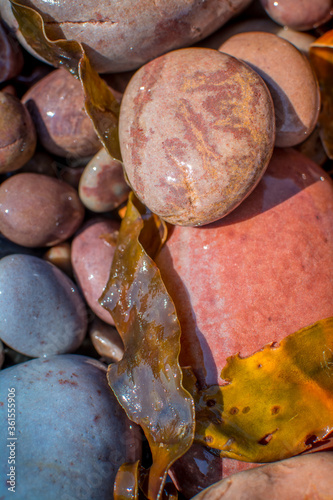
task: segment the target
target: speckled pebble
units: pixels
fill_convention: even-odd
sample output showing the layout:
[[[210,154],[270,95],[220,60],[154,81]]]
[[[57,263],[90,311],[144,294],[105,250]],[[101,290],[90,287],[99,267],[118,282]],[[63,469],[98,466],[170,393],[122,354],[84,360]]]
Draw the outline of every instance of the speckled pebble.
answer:
[[[114,325],[114,322],[109,312],[100,305],[98,301],[108,281],[119,229],[119,223],[115,221],[106,219],[91,220],[74,238],[72,244],[71,253],[73,272],[87,302],[94,313],[101,319],[109,324]]]
[[[19,173],[9,178],[0,185],[0,230],[7,238],[16,243],[27,247],[52,246],[69,238],[81,225],[84,215],[84,208],[78,197],[77,191],[68,184],[58,179],[43,175],[32,173]]]
[[[9,389],[15,389],[16,411],[15,456],[16,487],[14,493],[8,491],[9,484],[5,484],[9,470],[8,458],[10,453],[6,432],[0,432],[0,472],[2,479],[0,483],[0,498],[13,498],[20,500],[111,500],[114,481],[117,470],[122,463],[135,461],[140,458],[141,444],[141,436],[137,427],[129,421],[113,394],[107,383],[105,365],[91,358],[75,355],[61,355],[43,359],[32,360],[0,371],[0,420],[2,429],[7,429],[7,397]]]
[[[272,153],[275,138],[274,111],[271,96],[261,77],[248,66],[234,58],[210,49],[190,48],[174,51],[160,57],[140,68],[135,74],[126,88],[121,106],[119,125],[120,144],[125,170],[130,184],[139,199],[155,213],[168,222],[181,225],[203,225],[225,216],[243,201],[257,185],[267,166]]]
[[[244,61],[260,74],[266,83],[273,98],[276,120],[276,137],[275,146],[280,147],[291,147],[303,142],[308,135],[312,132],[317,122],[320,108],[320,96],[318,83],[309,62],[292,44],[276,35],[262,32],[239,33],[230,38],[220,46],[219,50]]]
[[[87,208],[94,212],[100,213],[110,211],[115,209],[127,199],[130,189],[125,180],[121,162],[110,157],[106,150],[103,148],[95,155],[85,168],[80,179],[79,188],[79,195],[82,202]]]
[[[26,255],[15,254],[0,259],[0,338],[12,348],[26,355],[33,357],[71,352],[78,348],[83,340],[87,327],[87,320],[86,307],[75,284],[61,271],[55,266],[37,257]]]

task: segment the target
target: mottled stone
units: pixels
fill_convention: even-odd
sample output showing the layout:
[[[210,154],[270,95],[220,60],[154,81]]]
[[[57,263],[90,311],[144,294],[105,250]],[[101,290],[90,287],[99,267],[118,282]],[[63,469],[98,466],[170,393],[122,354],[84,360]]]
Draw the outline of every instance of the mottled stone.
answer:
[[[73,271],[77,281],[81,288],[85,298],[92,311],[101,319],[109,324],[114,325],[114,322],[109,312],[100,305],[98,300],[101,296],[109,278],[110,271],[118,234],[119,226],[118,222],[108,219],[97,219],[89,222],[75,237],[72,243],[71,254]]]
[[[310,30],[319,26],[331,20],[333,15],[333,9],[332,0],[302,0],[301,2],[293,0],[281,0],[277,1],[273,0],[260,0],[267,13],[273,20],[283,26],[287,26],[296,30],[303,31]]]
[[[29,247],[52,246],[69,238],[78,228],[81,224],[84,216],[84,208],[79,199],[77,192],[68,184],[58,179],[43,175],[32,173],[20,173],[9,178],[0,185],[0,231],[9,239],[18,244]]]
[[[118,362],[122,359],[124,352],[124,346],[121,338],[116,328],[102,321],[96,317],[91,324],[89,328],[89,335],[95,349],[105,362],[110,363]]]
[[[320,108],[320,96],[318,83],[308,60],[290,43],[271,33],[257,32],[239,33],[230,38],[220,46],[219,50],[238,58],[250,65],[255,71],[259,73],[266,83],[272,96],[274,104],[276,121],[276,138],[275,145],[279,147],[290,147],[300,143],[312,132],[317,122]]]
[[[0,83],[5,82],[13,78],[19,74],[22,69],[23,65],[23,55],[19,43],[15,40],[6,32],[0,21]]]
[[[35,124],[39,140],[46,150],[56,155],[63,156],[86,157],[94,154],[100,149],[101,144],[97,136],[92,123],[84,108],[84,97],[81,82],[64,69],[57,69],[38,81],[23,97],[22,101],[27,105]]]
[[[91,358],[75,355],[61,355],[44,359],[32,360],[4,370],[0,371],[0,424],[2,429],[7,429],[7,396],[9,387],[15,389],[16,409],[15,455],[16,459],[16,484],[15,493],[8,492],[7,475],[9,471],[8,457],[9,453],[7,433],[3,431],[0,436],[0,472],[3,479],[0,484],[0,498],[9,498],[10,494],[18,500],[35,500],[39,499],[58,500],[82,499],[97,500],[110,500],[112,496],[113,486],[117,470],[123,462],[133,462],[140,458],[141,438],[138,428],[129,421],[107,384],[105,365]]]
[[[131,186],[138,197],[153,211],[172,224],[191,225],[207,224],[224,216],[236,207],[254,188],[263,174],[271,156],[274,143],[274,113],[271,97],[264,82],[251,68],[234,58],[210,49],[192,48],[171,52],[147,64],[138,70],[127,87],[122,101],[119,125],[120,144],[126,173]]]
[[[22,3],[36,8],[46,20],[47,32],[51,38],[55,40],[60,38],[73,39],[84,43],[85,49],[97,72],[119,72],[134,69],[164,53],[174,49],[190,45],[210,34],[250,4],[250,0],[207,0],[203,1],[193,0],[142,0],[133,4],[133,0],[99,0],[98,4],[87,0],[72,0],[68,2],[51,2],[43,0],[23,0]],[[0,11],[3,18],[10,26],[17,28],[17,23],[13,15],[8,0],[0,0]],[[18,37],[27,50],[35,54],[25,41],[19,32]]]
[[[30,115],[23,103],[15,96],[6,92],[0,92],[0,173],[13,171],[18,169],[24,165],[33,155],[35,150],[37,138],[35,128]]]
[[[125,180],[123,170],[122,163],[115,159],[111,158],[107,151],[103,148],[96,154],[86,166],[80,179],[79,188],[79,195],[82,202],[87,208],[94,212],[105,212],[113,210],[127,200],[130,189]]]
[[[84,338],[87,327],[87,318],[85,305],[76,286],[66,275],[55,266],[37,257],[26,255],[15,254],[0,259],[0,338],[12,348],[28,356],[35,357],[70,352],[78,348]]]
[[[304,455],[259,467],[251,471],[246,471],[221,481],[198,494],[193,500],[234,500],[238,499],[275,500],[304,500],[308,498],[327,500],[332,497],[333,452],[328,452],[309,455]]]

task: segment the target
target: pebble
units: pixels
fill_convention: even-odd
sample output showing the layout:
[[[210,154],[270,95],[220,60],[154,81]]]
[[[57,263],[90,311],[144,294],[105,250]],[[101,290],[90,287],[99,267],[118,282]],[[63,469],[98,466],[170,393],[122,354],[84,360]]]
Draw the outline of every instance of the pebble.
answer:
[[[275,138],[274,113],[271,97],[261,78],[248,66],[234,58],[211,49],[191,48],[172,52],[160,57],[140,68],[131,80],[124,94],[121,106],[119,129],[120,144],[125,169],[130,185],[137,196],[152,211],[168,222],[181,225],[203,225],[224,217],[244,200],[258,183],[266,168],[271,156]]]
[[[119,227],[119,223],[110,219],[99,219],[90,221],[85,227],[83,227],[73,240],[71,250],[72,263],[74,275],[88,304],[94,313],[101,319],[109,324],[114,325],[114,322],[109,312],[100,305],[98,300],[101,296],[109,278],[110,271],[118,234]]]
[[[281,25],[289,27],[299,31],[311,30],[331,20],[333,15],[333,7],[332,0],[302,0],[301,2],[292,0],[281,0],[277,1],[273,0],[260,0],[267,13],[272,19]]]
[[[71,253],[71,246],[69,242],[66,242],[58,244],[48,249],[43,256],[44,260],[53,264],[60,269],[69,276],[72,276]]]
[[[107,364],[118,362],[122,359],[124,352],[124,348],[122,340],[116,328],[102,321],[96,317],[92,322],[89,328],[89,335],[94,347],[98,353]]]
[[[84,208],[80,201],[76,190],[66,183],[58,179],[34,173],[20,173],[9,178],[0,185],[0,230],[5,237],[18,244],[29,247],[52,246],[69,238],[81,225],[84,215]]]
[[[22,100],[27,106],[34,121],[40,142],[47,151],[53,154],[64,157],[88,157],[94,155],[100,148],[100,142],[97,136],[92,123],[84,108],[84,97],[81,82],[64,69],[57,69],[41,79],[27,91]]]
[[[28,356],[35,357],[70,352],[78,348],[82,342],[87,329],[87,317],[85,304],[75,284],[60,270],[55,266],[37,257],[26,255],[14,254],[0,259],[0,339],[15,350]]]
[[[6,92],[0,92],[0,173],[9,172],[16,170],[23,166],[33,156],[36,146],[37,139],[35,128],[30,115],[26,108],[17,97]]]
[[[267,85],[272,96],[274,104],[276,121],[276,137],[275,146],[280,147],[291,147],[303,142],[308,135],[312,132],[317,122],[320,108],[320,95],[317,80],[307,59],[290,43],[274,34],[261,32],[251,32],[249,33],[241,33],[230,38],[220,46],[219,50],[238,58],[250,65],[263,79]]]
[[[164,53],[183,46],[188,46],[209,35],[250,4],[251,0],[205,0],[204,2],[196,0],[164,0],[162,4],[153,0],[146,0],[136,3],[134,8],[132,0],[112,1],[100,0],[97,4],[88,0],[72,0],[68,2],[47,2],[39,0],[32,0],[28,5],[42,11],[47,24],[47,31],[51,39],[55,40],[65,38],[82,42],[89,58],[98,73],[113,73],[126,71],[137,68],[148,61]],[[0,13],[5,22],[16,31],[17,25],[8,0],[0,0]],[[18,37],[23,46],[32,54],[37,55],[27,44],[19,31]]]
[[[0,83],[5,82],[13,78],[18,75],[21,71],[23,67],[23,54],[20,46],[17,41],[8,34],[3,26],[0,21]]]
[[[81,176],[79,186],[79,196],[84,206],[94,212],[100,213],[114,210],[127,200],[130,189],[125,180],[124,176],[122,163],[111,157],[103,147],[90,161],[85,168]]]
[[[77,355],[60,355],[28,361],[0,371],[0,421],[7,421],[7,395],[10,387],[15,389],[16,417],[16,428],[14,446],[8,448],[7,432],[2,432],[0,436],[0,472],[3,479],[0,484],[0,498],[8,498],[11,493],[16,500],[35,500],[39,499],[58,500],[111,500],[116,471],[123,462],[134,462],[141,457],[141,435],[137,426],[129,421],[113,394],[107,383],[105,365],[94,359]],[[15,493],[8,492],[7,475],[10,471],[8,461],[11,451],[15,456]]]
[[[0,370],[2,366],[5,358],[4,351],[4,347],[2,342],[0,340]]]

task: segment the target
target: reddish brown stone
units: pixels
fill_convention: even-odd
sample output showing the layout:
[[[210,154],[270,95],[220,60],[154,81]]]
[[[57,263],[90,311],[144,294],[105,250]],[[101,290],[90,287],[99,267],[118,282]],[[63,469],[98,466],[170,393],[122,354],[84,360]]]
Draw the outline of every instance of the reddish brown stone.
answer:
[[[137,196],[153,211],[172,224],[193,225],[207,224],[224,216],[236,207],[252,190],[259,181],[270,159],[274,142],[274,113],[270,94],[262,80],[253,70],[234,58],[210,49],[192,48],[171,52],[149,63],[138,70],[127,87],[122,101],[119,126],[120,141],[125,170],[130,183]]]
[[[281,0],[277,1],[273,0],[261,0],[262,4],[269,16],[275,21],[283,26],[287,26],[300,31],[310,30],[319,26],[332,19],[333,11],[332,4],[332,0],[302,0],[301,2],[293,0]]]
[[[289,42],[271,33],[251,32],[238,34],[230,38],[220,46],[219,50],[238,58],[250,65],[253,69],[259,73],[266,83],[273,98],[276,120],[276,138],[275,145],[279,147],[291,147],[303,142],[308,135],[312,132],[317,122],[320,106],[320,95],[317,80],[308,60]]]
[[[69,238],[78,228],[81,224],[84,216],[84,208],[79,199],[76,191],[63,181],[48,176],[32,173],[20,173],[9,178],[0,185],[0,230],[5,237],[18,244],[29,247],[52,246]]]

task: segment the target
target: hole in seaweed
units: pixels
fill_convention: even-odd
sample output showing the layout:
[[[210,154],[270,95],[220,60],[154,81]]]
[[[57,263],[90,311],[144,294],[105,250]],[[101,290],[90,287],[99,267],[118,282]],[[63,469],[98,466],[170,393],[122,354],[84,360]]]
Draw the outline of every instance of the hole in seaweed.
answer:
[[[280,343],[276,341],[275,341],[271,343],[270,346],[272,349],[275,349],[280,347]]]
[[[262,364],[258,364],[257,368],[258,366],[258,368],[262,368]]]
[[[230,414],[233,415],[237,414],[239,411],[240,410],[236,407],[232,407],[229,411]]]
[[[272,437],[273,437],[271,433],[266,435],[258,441],[258,444],[266,446],[264,445],[266,445],[271,441]]]
[[[313,445],[317,440],[318,439],[316,435],[311,435],[307,437],[305,441],[305,445],[308,446]]]
[[[273,406],[271,410],[271,414],[274,415],[279,413],[280,409],[280,407],[278,406]]]
[[[204,439],[205,442],[208,443],[212,443],[213,441],[213,437],[211,436],[205,436]]]
[[[208,401],[207,399],[206,405],[209,407],[214,407],[216,405],[216,401],[213,399],[209,399]]]
[[[250,411],[250,407],[248,406],[247,406],[243,408],[242,413],[246,414],[247,413]]]

